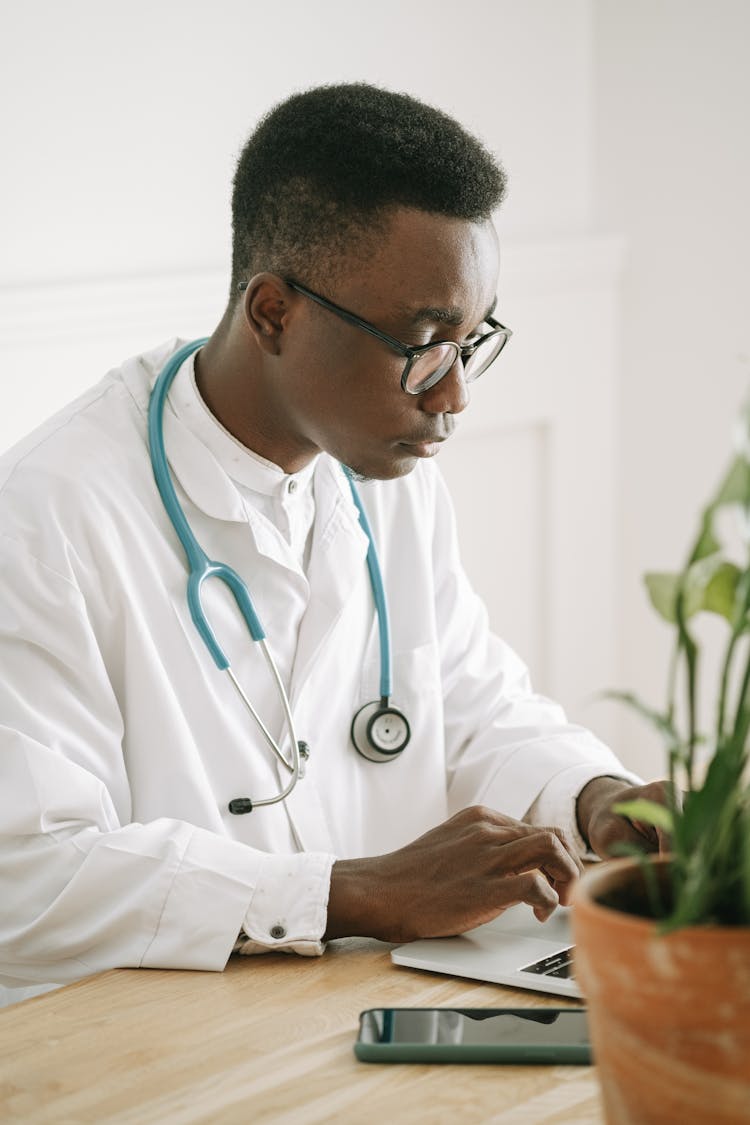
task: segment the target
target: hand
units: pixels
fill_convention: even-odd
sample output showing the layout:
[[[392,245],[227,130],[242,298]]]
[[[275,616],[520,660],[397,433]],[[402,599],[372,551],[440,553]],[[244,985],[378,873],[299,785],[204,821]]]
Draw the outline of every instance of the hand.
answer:
[[[455,935],[491,920],[505,909],[521,901],[530,904],[538,920],[545,921],[559,903],[567,904],[582,867],[572,844],[560,829],[533,827],[486,808],[474,807],[464,810],[401,849],[378,857],[335,862],[332,868],[326,939],[360,934],[398,943],[428,937]]]
[[[664,805],[668,805],[667,781],[654,781],[641,786],[632,786],[620,779],[609,777],[600,777],[589,782],[579,795],[577,802],[577,813],[579,829],[593,851],[602,858],[609,857],[612,846],[617,843],[628,843],[650,852],[669,850],[670,841],[668,836],[663,830],[639,821],[631,820],[612,811],[612,805],[622,802],[642,798]]]

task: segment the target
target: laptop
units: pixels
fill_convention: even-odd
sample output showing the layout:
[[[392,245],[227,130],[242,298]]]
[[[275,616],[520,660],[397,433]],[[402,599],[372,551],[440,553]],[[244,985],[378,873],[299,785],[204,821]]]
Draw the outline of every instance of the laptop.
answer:
[[[397,947],[390,952],[393,962],[400,965],[580,999],[581,993],[573,975],[573,950],[570,927],[570,907],[558,907],[546,922],[540,923],[525,903],[510,908],[493,921],[459,936],[420,940]]]

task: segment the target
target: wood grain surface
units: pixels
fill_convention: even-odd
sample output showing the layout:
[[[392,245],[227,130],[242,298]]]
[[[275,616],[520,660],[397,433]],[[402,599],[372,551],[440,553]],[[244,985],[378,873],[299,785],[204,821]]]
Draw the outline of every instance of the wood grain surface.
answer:
[[[382,1006],[575,1006],[575,1002],[393,966],[387,946],[365,938],[332,942],[323,958],[308,959],[278,954],[249,958],[233,957],[224,973],[117,969],[17,1005],[0,1012],[0,1123],[72,1125],[118,1125],[273,1122],[279,1125],[425,1123],[493,1122],[499,1125],[601,1125],[603,1119],[593,1067],[372,1064],[357,1062],[352,1050],[361,1009]]]

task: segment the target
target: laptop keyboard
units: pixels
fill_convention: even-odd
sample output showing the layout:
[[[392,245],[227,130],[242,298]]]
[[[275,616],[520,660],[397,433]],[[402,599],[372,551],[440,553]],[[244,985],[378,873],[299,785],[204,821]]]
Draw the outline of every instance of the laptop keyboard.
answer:
[[[519,971],[558,978],[574,978],[573,959],[574,946],[547,957],[524,967]]]

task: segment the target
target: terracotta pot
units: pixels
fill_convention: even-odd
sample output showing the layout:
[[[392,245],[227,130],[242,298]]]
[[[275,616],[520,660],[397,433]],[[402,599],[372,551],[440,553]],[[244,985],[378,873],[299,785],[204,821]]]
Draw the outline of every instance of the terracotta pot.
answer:
[[[577,888],[573,916],[577,976],[588,1005],[593,1051],[601,1082],[607,1125],[741,1125],[750,1124],[750,927],[691,927],[660,937],[652,920],[629,911],[648,913],[642,875],[636,860],[625,859],[603,863],[587,871]],[[668,860],[653,861],[664,886]],[[614,904],[627,903],[623,911]]]

